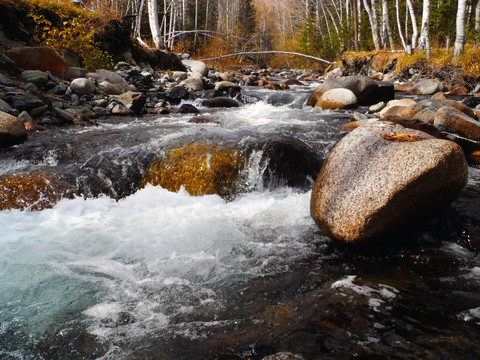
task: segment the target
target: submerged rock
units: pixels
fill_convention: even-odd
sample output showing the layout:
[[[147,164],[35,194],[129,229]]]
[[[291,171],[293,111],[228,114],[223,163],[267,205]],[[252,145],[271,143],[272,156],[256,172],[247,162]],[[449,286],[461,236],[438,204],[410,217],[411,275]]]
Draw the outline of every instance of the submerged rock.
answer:
[[[182,185],[190,195],[195,196],[210,194],[217,194],[223,197],[228,198],[235,195],[237,180],[239,173],[244,168],[245,160],[235,147],[229,146],[225,146],[219,143],[210,144],[198,141],[188,145],[170,150],[164,159],[153,163],[146,172],[140,182],[140,187],[145,187],[147,184],[158,185],[168,190],[178,192]]]
[[[16,117],[7,113],[0,111],[0,148],[7,147],[16,144],[20,143],[27,138],[27,132],[24,125],[22,121]]]
[[[451,141],[436,139],[425,133],[378,121],[377,125],[359,127],[342,139],[331,152],[324,164],[313,188],[311,200],[311,215],[320,228],[330,237],[346,242],[358,242],[378,237],[407,224],[414,219],[453,201],[467,183],[468,175],[468,167],[462,149]]]
[[[238,102],[231,98],[227,97],[215,97],[215,98],[204,100],[201,105],[212,108],[223,107],[238,107],[240,106]]]
[[[320,170],[321,164],[316,155],[305,143],[295,138],[283,136],[276,136],[263,140],[260,147],[263,153],[262,161],[267,163],[265,172],[263,176],[264,186],[268,188],[275,187],[280,184],[284,184],[291,187],[306,188],[310,188]]]
[[[59,201],[63,198],[72,196],[72,191],[68,189],[67,184],[55,177],[41,173],[36,174],[10,175],[5,175],[0,177],[0,210],[18,209],[25,210],[40,210],[53,207]]]

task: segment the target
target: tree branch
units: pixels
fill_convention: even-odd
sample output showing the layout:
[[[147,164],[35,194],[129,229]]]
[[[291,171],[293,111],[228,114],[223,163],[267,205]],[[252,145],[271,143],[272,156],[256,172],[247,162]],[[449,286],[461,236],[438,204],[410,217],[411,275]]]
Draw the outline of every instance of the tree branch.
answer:
[[[335,64],[332,62],[330,62],[326,60],[308,55],[303,54],[294,52],[276,51],[260,51],[256,52],[243,52],[225,55],[205,59],[201,59],[198,61],[207,61],[230,57],[245,55],[266,54],[281,54],[299,56],[324,63],[330,65]]]

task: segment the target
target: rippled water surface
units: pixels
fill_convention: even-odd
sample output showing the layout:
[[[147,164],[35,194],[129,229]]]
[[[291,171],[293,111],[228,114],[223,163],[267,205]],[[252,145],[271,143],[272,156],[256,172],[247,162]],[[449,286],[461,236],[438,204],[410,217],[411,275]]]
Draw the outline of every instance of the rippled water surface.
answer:
[[[421,227],[413,228],[393,239],[384,239],[388,245],[364,250],[340,246],[323,235],[309,216],[310,192],[280,185],[273,188],[260,184],[261,168],[251,159],[246,190],[229,202],[216,195],[192,197],[184,190],[175,193],[150,185],[140,191],[129,186],[147,164],[168,148],[194,140],[220,140],[241,148],[270,135],[290,136],[303,141],[322,159],[343,134],[339,127],[348,120],[348,115],[301,107],[309,91],[301,89],[290,92],[249,92],[263,100],[234,110],[201,111],[216,121],[208,124],[189,124],[191,116],[179,115],[109,120],[96,127],[61,130],[35,135],[28,142],[2,154],[0,173],[41,169],[75,180],[85,194],[92,186],[91,177],[104,184],[98,197],[64,199],[53,208],[37,212],[13,210],[0,212],[0,359],[256,359],[280,351],[291,351],[312,359],[480,359],[480,201],[480,171],[471,167],[469,185],[451,207],[431,216]]]

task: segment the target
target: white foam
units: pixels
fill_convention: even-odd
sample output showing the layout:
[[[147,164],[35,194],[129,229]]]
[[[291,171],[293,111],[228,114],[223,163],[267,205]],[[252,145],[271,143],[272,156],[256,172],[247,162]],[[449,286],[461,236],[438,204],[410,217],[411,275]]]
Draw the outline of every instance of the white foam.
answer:
[[[13,210],[0,212],[0,304],[18,292],[24,302],[12,305],[20,316],[34,302],[40,311],[24,321],[47,327],[54,319],[56,314],[75,307],[74,313],[82,313],[88,323],[91,333],[101,337],[124,336],[135,337],[168,326],[171,316],[208,310],[213,313],[226,307],[220,293],[234,281],[244,281],[250,278],[286,271],[291,263],[308,256],[317,249],[307,239],[316,228],[309,214],[310,193],[299,193],[287,188],[269,192],[251,193],[230,203],[215,195],[192,197],[184,190],[174,193],[158,187],[148,186],[133,195],[117,202],[109,198],[61,200],[54,208],[38,212],[28,212]],[[121,322],[122,316],[126,316],[133,321]]]

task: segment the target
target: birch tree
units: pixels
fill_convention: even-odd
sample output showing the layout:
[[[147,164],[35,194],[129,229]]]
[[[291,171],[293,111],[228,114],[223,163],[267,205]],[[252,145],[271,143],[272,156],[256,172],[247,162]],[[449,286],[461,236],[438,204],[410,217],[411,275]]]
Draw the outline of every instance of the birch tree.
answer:
[[[158,19],[158,15],[157,0],[147,0],[148,15],[149,23],[153,41],[157,49],[163,47],[163,42],[162,38]]]
[[[457,57],[463,52],[465,43],[466,23],[466,10],[467,0],[458,0],[456,20],[456,37],[454,45],[454,57]]]
[[[376,8],[376,0],[371,0],[371,6],[369,5],[368,0],[363,0],[364,6],[368,16],[371,26],[372,37],[373,39],[375,50],[380,50],[380,38]]]
[[[411,50],[413,51],[415,48],[417,43],[418,33],[418,29],[414,8],[411,0],[406,0],[407,7],[409,12],[412,24],[412,32]]]
[[[418,50],[426,50],[426,54],[427,60],[430,56],[430,42],[429,35],[430,13],[430,0],[423,0],[422,23],[421,27],[421,31],[418,43]]]

